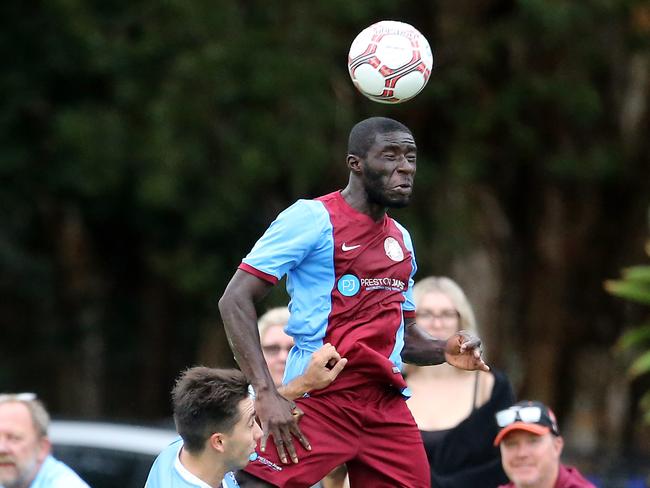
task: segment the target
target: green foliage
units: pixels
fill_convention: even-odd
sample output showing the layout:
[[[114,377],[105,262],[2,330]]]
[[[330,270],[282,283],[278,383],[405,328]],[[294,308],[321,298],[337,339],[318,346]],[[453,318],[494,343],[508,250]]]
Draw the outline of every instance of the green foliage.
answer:
[[[644,266],[640,265],[624,269],[620,280],[609,280],[605,282],[605,287],[608,292],[621,298],[645,305],[650,305],[650,266]],[[637,326],[625,332],[619,339],[617,343],[617,351],[622,352],[632,352],[635,358],[629,367],[628,372],[631,378],[636,378],[650,373],[650,322]],[[640,404],[645,411],[644,418],[650,424],[650,390],[642,398]],[[645,247],[650,257],[650,240]]]
[[[612,294],[628,300],[650,305],[650,266],[636,266],[622,270],[622,280],[610,280],[605,283],[606,289]]]
[[[643,395],[640,401],[640,405],[642,408],[644,412],[644,416],[643,418],[646,423],[650,424],[650,391],[649,391],[644,394]]]
[[[650,342],[650,323],[645,325],[641,325],[635,328],[630,330],[623,335],[619,340],[617,344],[619,350],[627,350],[632,348],[638,344],[642,344]]]
[[[636,358],[630,367],[630,373],[632,377],[636,377],[650,372],[650,351],[646,351]]]

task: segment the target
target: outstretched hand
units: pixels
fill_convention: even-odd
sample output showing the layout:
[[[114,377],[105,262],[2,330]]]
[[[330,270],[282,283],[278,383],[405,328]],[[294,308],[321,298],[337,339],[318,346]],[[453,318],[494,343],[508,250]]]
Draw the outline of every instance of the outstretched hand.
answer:
[[[489,371],[490,369],[484,362],[481,356],[481,340],[467,331],[461,330],[448,339],[445,348],[445,359],[449,364],[461,369],[468,370],[478,370]]]

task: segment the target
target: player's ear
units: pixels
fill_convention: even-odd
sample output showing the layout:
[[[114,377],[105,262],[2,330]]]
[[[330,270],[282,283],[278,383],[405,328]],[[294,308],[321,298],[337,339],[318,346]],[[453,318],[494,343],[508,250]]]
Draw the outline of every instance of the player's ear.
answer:
[[[346,163],[349,169],[354,172],[356,173],[360,173],[361,171],[362,160],[361,158],[357,156],[352,154],[348,154],[346,159]]]
[[[216,432],[212,434],[208,439],[209,446],[213,449],[219,452],[223,453],[225,450],[224,434]]]

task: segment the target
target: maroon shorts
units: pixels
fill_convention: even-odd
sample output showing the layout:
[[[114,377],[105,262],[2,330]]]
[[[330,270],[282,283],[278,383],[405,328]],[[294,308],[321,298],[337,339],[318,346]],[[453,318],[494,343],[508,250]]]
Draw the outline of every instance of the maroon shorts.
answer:
[[[421,436],[402,395],[395,390],[374,385],[357,387],[353,390],[335,391],[297,400],[297,404],[305,413],[299,425],[312,447],[311,451],[306,450],[294,438],[299,464],[281,464],[272,439],[267,442],[266,452],[261,454],[258,444],[257,457],[244,469],[249,473],[279,487],[309,487],[323,478],[334,468],[345,463],[348,469],[351,486],[381,488],[407,487],[412,488],[430,488],[429,464],[423,447]]]

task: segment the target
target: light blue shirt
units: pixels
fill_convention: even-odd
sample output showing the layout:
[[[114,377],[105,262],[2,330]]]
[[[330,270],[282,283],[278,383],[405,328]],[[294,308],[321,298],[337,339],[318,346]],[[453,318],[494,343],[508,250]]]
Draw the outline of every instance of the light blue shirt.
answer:
[[[45,460],[35,478],[29,486],[29,488],[90,488],[88,484],[81,479],[74,471],[62,462],[49,455]]]
[[[146,483],[144,488],[211,488],[209,485],[188,471],[182,464],[179,457],[180,451],[183,445],[182,439],[180,437],[159,454],[152,466]],[[227,472],[221,484],[222,488],[240,488],[232,472]]]

